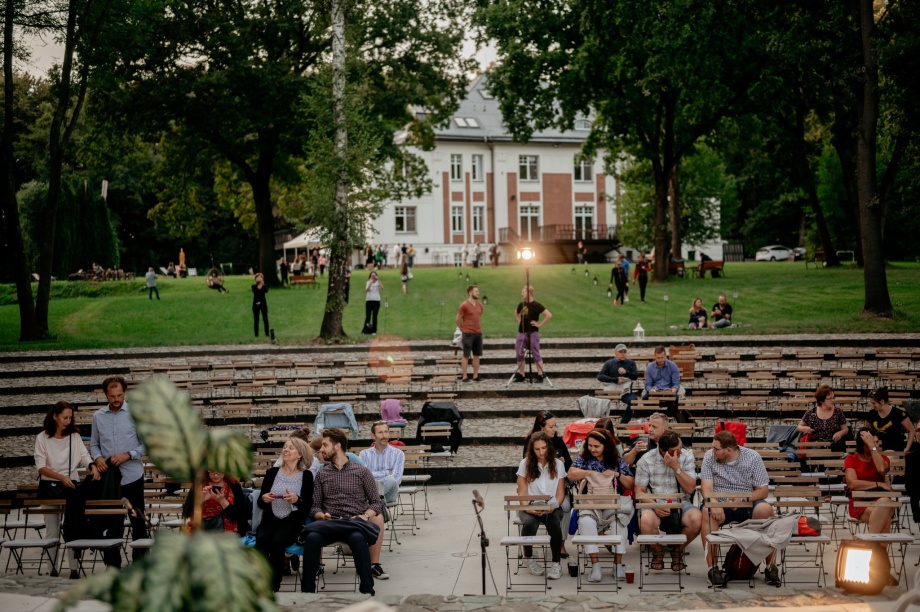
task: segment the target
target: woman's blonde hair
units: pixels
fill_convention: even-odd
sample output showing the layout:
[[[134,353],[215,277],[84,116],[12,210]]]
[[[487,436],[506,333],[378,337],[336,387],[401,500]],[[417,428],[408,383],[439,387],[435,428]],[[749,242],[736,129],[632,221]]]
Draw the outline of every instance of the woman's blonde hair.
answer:
[[[314,453],[312,449],[308,443],[302,439],[293,437],[291,437],[287,440],[290,441],[301,455],[301,459],[298,461],[297,468],[302,471],[309,469],[312,464]]]

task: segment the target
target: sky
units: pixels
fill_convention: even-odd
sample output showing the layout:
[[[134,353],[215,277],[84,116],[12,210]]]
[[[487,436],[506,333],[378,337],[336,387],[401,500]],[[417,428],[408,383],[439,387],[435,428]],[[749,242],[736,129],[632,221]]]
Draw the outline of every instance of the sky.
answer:
[[[64,46],[55,43],[50,37],[45,39],[30,37],[26,43],[31,53],[30,61],[18,66],[34,76],[45,76],[50,68],[61,55]],[[464,54],[468,56],[473,55],[478,61],[481,71],[496,59],[495,48],[487,47],[477,50],[474,41],[468,40],[464,44]]]

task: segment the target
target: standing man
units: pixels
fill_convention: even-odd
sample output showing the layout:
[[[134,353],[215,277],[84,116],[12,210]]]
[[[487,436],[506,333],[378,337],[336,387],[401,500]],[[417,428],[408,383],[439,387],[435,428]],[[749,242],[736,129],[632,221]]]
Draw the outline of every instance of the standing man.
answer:
[[[539,331],[552,317],[552,313],[541,304],[535,301],[533,296],[534,290],[532,286],[528,285],[523,288],[521,293],[523,301],[516,306],[515,317],[518,323],[515,348],[516,352],[517,370],[514,376],[514,382],[524,382],[525,349],[529,348],[537,368],[536,382],[540,383],[544,381],[543,361],[540,351],[540,336]]]
[[[631,403],[638,398],[632,389],[633,383],[638,377],[638,370],[634,361],[627,358],[627,346],[621,343],[615,346],[615,357],[605,362],[596,379],[603,383],[605,390],[618,392],[621,400],[626,406],[621,422],[626,423],[630,422],[632,415]]]
[[[681,571],[686,568],[681,552],[700,534],[702,514],[692,501],[696,485],[696,476],[693,452],[683,447],[680,437],[673,430],[667,430],[657,438],[657,450],[645,453],[637,464],[634,489],[637,494],[650,493],[661,495],[661,501],[681,501],[682,509],[646,509],[640,511],[639,520],[640,533],[646,535],[657,535],[660,529],[667,534],[684,534],[688,539],[684,546],[672,549],[670,567],[672,571]],[[653,549],[651,569],[664,569],[664,560],[660,547]]]
[[[109,405],[100,409],[93,415],[91,437],[90,454],[100,474],[113,470],[112,477],[118,475],[121,488],[121,495],[129,500],[135,509],[145,509],[142,457],[146,451],[138,438],[135,425],[129,413],[125,395],[127,386],[123,377],[113,376],[105,379],[101,385]],[[130,518],[133,540],[148,538],[148,533],[144,517],[139,514]],[[121,548],[115,550],[107,549],[103,551],[103,558],[106,566],[121,567]],[[141,549],[135,549],[132,556],[136,561],[147,551]],[[108,537],[121,537],[122,528],[115,534],[108,533]]]
[[[280,261],[279,268],[282,286],[289,286],[289,274],[290,268],[284,256]]]
[[[456,318],[456,324],[462,333],[461,345],[463,349],[463,356],[461,363],[462,382],[480,382],[479,373],[480,359],[482,355],[483,345],[481,322],[483,307],[479,300],[479,288],[475,285],[469,285],[467,289],[468,299],[463,301],[459,307]],[[468,362],[472,354],[473,368],[472,379],[467,377]]]
[[[372,447],[361,451],[359,457],[364,464],[371,472],[375,480],[379,483],[383,483],[383,491],[385,502],[391,504],[397,501],[399,487],[404,468],[405,458],[404,452],[389,444],[389,429],[386,421],[378,421],[372,424],[372,437],[375,443]]]
[[[700,473],[702,495],[704,499],[720,492],[752,493],[753,508],[703,508],[701,531],[705,545],[711,532],[718,530],[723,524],[754,519],[765,519],[773,516],[773,507],[765,501],[768,494],[769,477],[762,459],[755,450],[739,446],[734,435],[728,431],[720,431],[714,435],[711,449],[705,454]],[[709,567],[708,578],[711,586],[723,586],[726,581],[725,574],[716,566],[716,554],[712,547],[706,545],[706,560]],[[774,563],[775,551],[767,557],[766,580],[769,584],[778,584],[780,580],[778,568]]]
[[[323,547],[335,542],[345,542],[352,551],[356,570],[360,579],[359,592],[374,595],[374,578],[385,579],[389,577],[379,564],[380,542],[383,531],[380,498],[374,478],[369,469],[349,460],[346,454],[347,438],[343,430],[332,428],[322,431],[321,454],[328,464],[318,471],[314,482],[313,503],[310,514],[314,521],[304,529],[304,571],[302,581],[302,592],[316,592],[316,578]],[[377,562],[373,563],[371,546],[376,547]]]
[[[727,303],[727,297],[723,294],[718,295],[718,301],[713,307],[710,318],[713,322],[713,328],[720,328],[731,327],[732,323],[731,319],[732,315],[732,309],[731,305]]]
[[[154,294],[156,294],[157,300],[160,301],[160,296],[158,291],[157,284],[156,274],[153,267],[149,267],[148,271],[145,276],[146,285],[148,289],[148,296],[151,301]]]
[[[619,261],[622,262],[622,265],[624,273],[624,296],[623,303],[628,303],[629,301],[628,292],[629,294],[629,286],[628,279],[629,281],[630,261],[621,253],[619,256]]]

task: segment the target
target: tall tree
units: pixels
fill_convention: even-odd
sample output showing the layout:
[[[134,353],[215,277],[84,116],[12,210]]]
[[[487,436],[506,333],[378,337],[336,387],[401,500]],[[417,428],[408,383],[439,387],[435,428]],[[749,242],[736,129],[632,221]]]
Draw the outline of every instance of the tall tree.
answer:
[[[278,284],[274,258],[276,217],[280,214],[272,190],[273,181],[300,184],[305,145],[315,130],[325,130],[315,116],[303,112],[303,99],[311,94],[312,84],[329,60],[331,43],[329,3],[325,0],[270,0],[258,3],[240,3],[229,0],[171,0],[150,12],[147,32],[128,52],[115,73],[117,88],[112,87],[109,100],[137,126],[151,133],[166,132],[194,158],[203,147],[230,163],[251,190],[259,244],[259,266],[269,284]],[[355,54],[379,68],[372,73],[376,90],[393,96],[388,99],[373,99],[380,123],[392,131],[395,117],[405,124],[408,119],[406,102],[431,106],[438,118],[458,99],[462,81],[459,53],[463,28],[458,26],[466,12],[462,0],[441,0],[418,5],[408,0],[385,0],[372,3],[354,0],[342,4]],[[309,222],[309,218],[289,220],[295,224]]]
[[[749,27],[771,9],[760,3],[743,0],[715,4],[694,0],[678,0],[664,4],[628,0],[613,2],[599,0],[535,3],[528,0],[478,0],[477,20],[485,39],[495,39],[500,62],[490,73],[490,87],[500,101],[504,119],[515,136],[525,139],[535,130],[552,126],[570,130],[579,113],[596,117],[585,149],[603,149],[616,156],[622,151],[650,161],[655,182],[654,220],[656,260],[655,279],[667,278],[669,246],[668,234],[669,192],[673,172],[699,139],[713,132],[722,118],[743,108],[756,81],[763,61],[757,29]]]

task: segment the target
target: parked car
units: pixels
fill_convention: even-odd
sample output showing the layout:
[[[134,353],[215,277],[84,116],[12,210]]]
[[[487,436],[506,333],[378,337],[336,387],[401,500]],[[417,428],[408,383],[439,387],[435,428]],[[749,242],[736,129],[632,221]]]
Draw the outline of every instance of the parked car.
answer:
[[[807,252],[805,247],[797,247],[793,249],[795,257],[796,261],[805,259]]]
[[[773,245],[760,248],[755,255],[755,261],[787,261],[793,249],[779,245]]]

